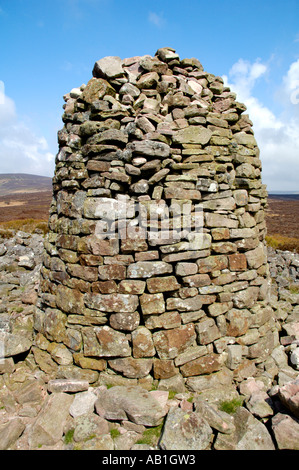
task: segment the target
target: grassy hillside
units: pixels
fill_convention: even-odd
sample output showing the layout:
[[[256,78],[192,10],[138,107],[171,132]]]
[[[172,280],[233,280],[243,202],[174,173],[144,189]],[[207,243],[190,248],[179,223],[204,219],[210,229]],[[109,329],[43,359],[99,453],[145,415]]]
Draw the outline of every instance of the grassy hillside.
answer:
[[[0,196],[6,196],[14,194],[23,193],[45,191],[52,191],[52,178],[48,177],[35,175],[25,174],[17,174],[0,174]]]

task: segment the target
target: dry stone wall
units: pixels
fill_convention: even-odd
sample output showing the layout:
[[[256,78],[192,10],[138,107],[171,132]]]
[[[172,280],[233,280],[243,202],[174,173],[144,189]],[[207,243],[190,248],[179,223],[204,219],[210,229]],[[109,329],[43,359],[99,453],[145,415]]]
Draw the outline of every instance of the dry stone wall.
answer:
[[[35,351],[46,349],[60,368],[60,376],[84,372],[91,382],[99,379],[103,383],[138,383],[150,388],[156,385],[176,389],[200,389],[204,379],[217,377],[222,384],[258,375],[272,377],[266,359],[279,342],[273,312],[269,302],[270,278],[264,239],[266,231],[264,211],[267,200],[266,187],[262,184],[259,151],[245,106],[239,102],[221,78],[206,72],[196,58],[181,60],[173,48],[161,48],[153,57],[147,55],[123,60],[118,57],[107,57],[96,62],[90,82],[66,94],[63,117],[64,127],[58,134],[59,147],[53,184],[53,198],[49,221],[49,231],[41,273],[41,285],[35,319]]]

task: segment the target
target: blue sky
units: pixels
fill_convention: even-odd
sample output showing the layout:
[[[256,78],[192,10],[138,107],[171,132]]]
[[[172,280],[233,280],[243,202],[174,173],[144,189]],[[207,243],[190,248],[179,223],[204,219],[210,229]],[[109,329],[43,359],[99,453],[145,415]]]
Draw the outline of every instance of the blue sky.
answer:
[[[52,176],[54,171],[54,157],[57,152],[57,132],[63,125],[61,120],[63,95],[91,79],[94,61],[113,54],[122,58],[154,54],[159,47],[172,46],[182,58],[195,57],[199,59],[207,72],[222,76],[233,91],[237,92],[238,100],[246,104],[260,149],[263,168],[263,179],[270,191],[299,191],[299,0],[252,0],[245,2],[233,0],[216,0],[210,2],[199,0],[166,0],[143,2],[132,0],[0,0],[0,173],[29,173]]]

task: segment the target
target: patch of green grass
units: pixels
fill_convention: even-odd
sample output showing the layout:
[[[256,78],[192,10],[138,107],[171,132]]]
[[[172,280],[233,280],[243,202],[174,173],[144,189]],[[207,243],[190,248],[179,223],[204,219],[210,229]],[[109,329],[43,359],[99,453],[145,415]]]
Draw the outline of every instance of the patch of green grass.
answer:
[[[229,414],[233,414],[236,412],[237,408],[242,406],[243,402],[243,399],[239,398],[236,398],[229,401],[223,401],[220,405],[220,410],[225,412]]]
[[[267,245],[271,247],[276,250],[278,249],[284,251],[289,251],[299,253],[299,240],[298,238],[294,238],[288,237],[278,234],[273,234],[271,235],[267,235],[265,238]]]
[[[75,429],[71,429],[67,431],[65,435],[64,440],[65,444],[69,444],[72,443]]]
[[[0,224],[0,237],[5,238],[3,239],[8,239],[14,236],[16,232],[20,230],[26,232],[31,233],[35,233],[36,230],[44,235],[48,233],[49,230],[47,221],[40,219],[34,219],[24,219],[7,221]]]
[[[156,445],[158,443],[162,430],[163,424],[162,422],[159,426],[146,429],[143,433],[143,437],[137,441],[137,444],[139,444]]]
[[[290,293],[293,294],[298,294],[299,292],[299,287],[295,285],[290,285],[289,288]]]
[[[174,398],[177,393],[176,391],[172,390],[169,391],[168,399],[174,399]]]
[[[16,307],[15,310],[16,313],[22,313],[24,310],[24,308],[22,307]]]
[[[116,437],[120,436],[120,431],[118,429],[114,428],[110,430],[110,434],[113,439],[118,438]]]

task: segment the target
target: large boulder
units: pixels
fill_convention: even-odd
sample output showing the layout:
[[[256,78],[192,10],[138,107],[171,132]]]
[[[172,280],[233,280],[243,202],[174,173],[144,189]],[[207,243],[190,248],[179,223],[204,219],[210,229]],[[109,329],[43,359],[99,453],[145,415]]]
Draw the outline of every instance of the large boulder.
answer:
[[[97,413],[104,418],[110,420],[129,420],[136,424],[141,424],[145,426],[158,426],[162,421],[167,412],[167,409],[161,406],[157,400],[147,391],[141,387],[137,386],[115,386],[108,389],[104,389],[99,392],[99,397],[95,404]]]

